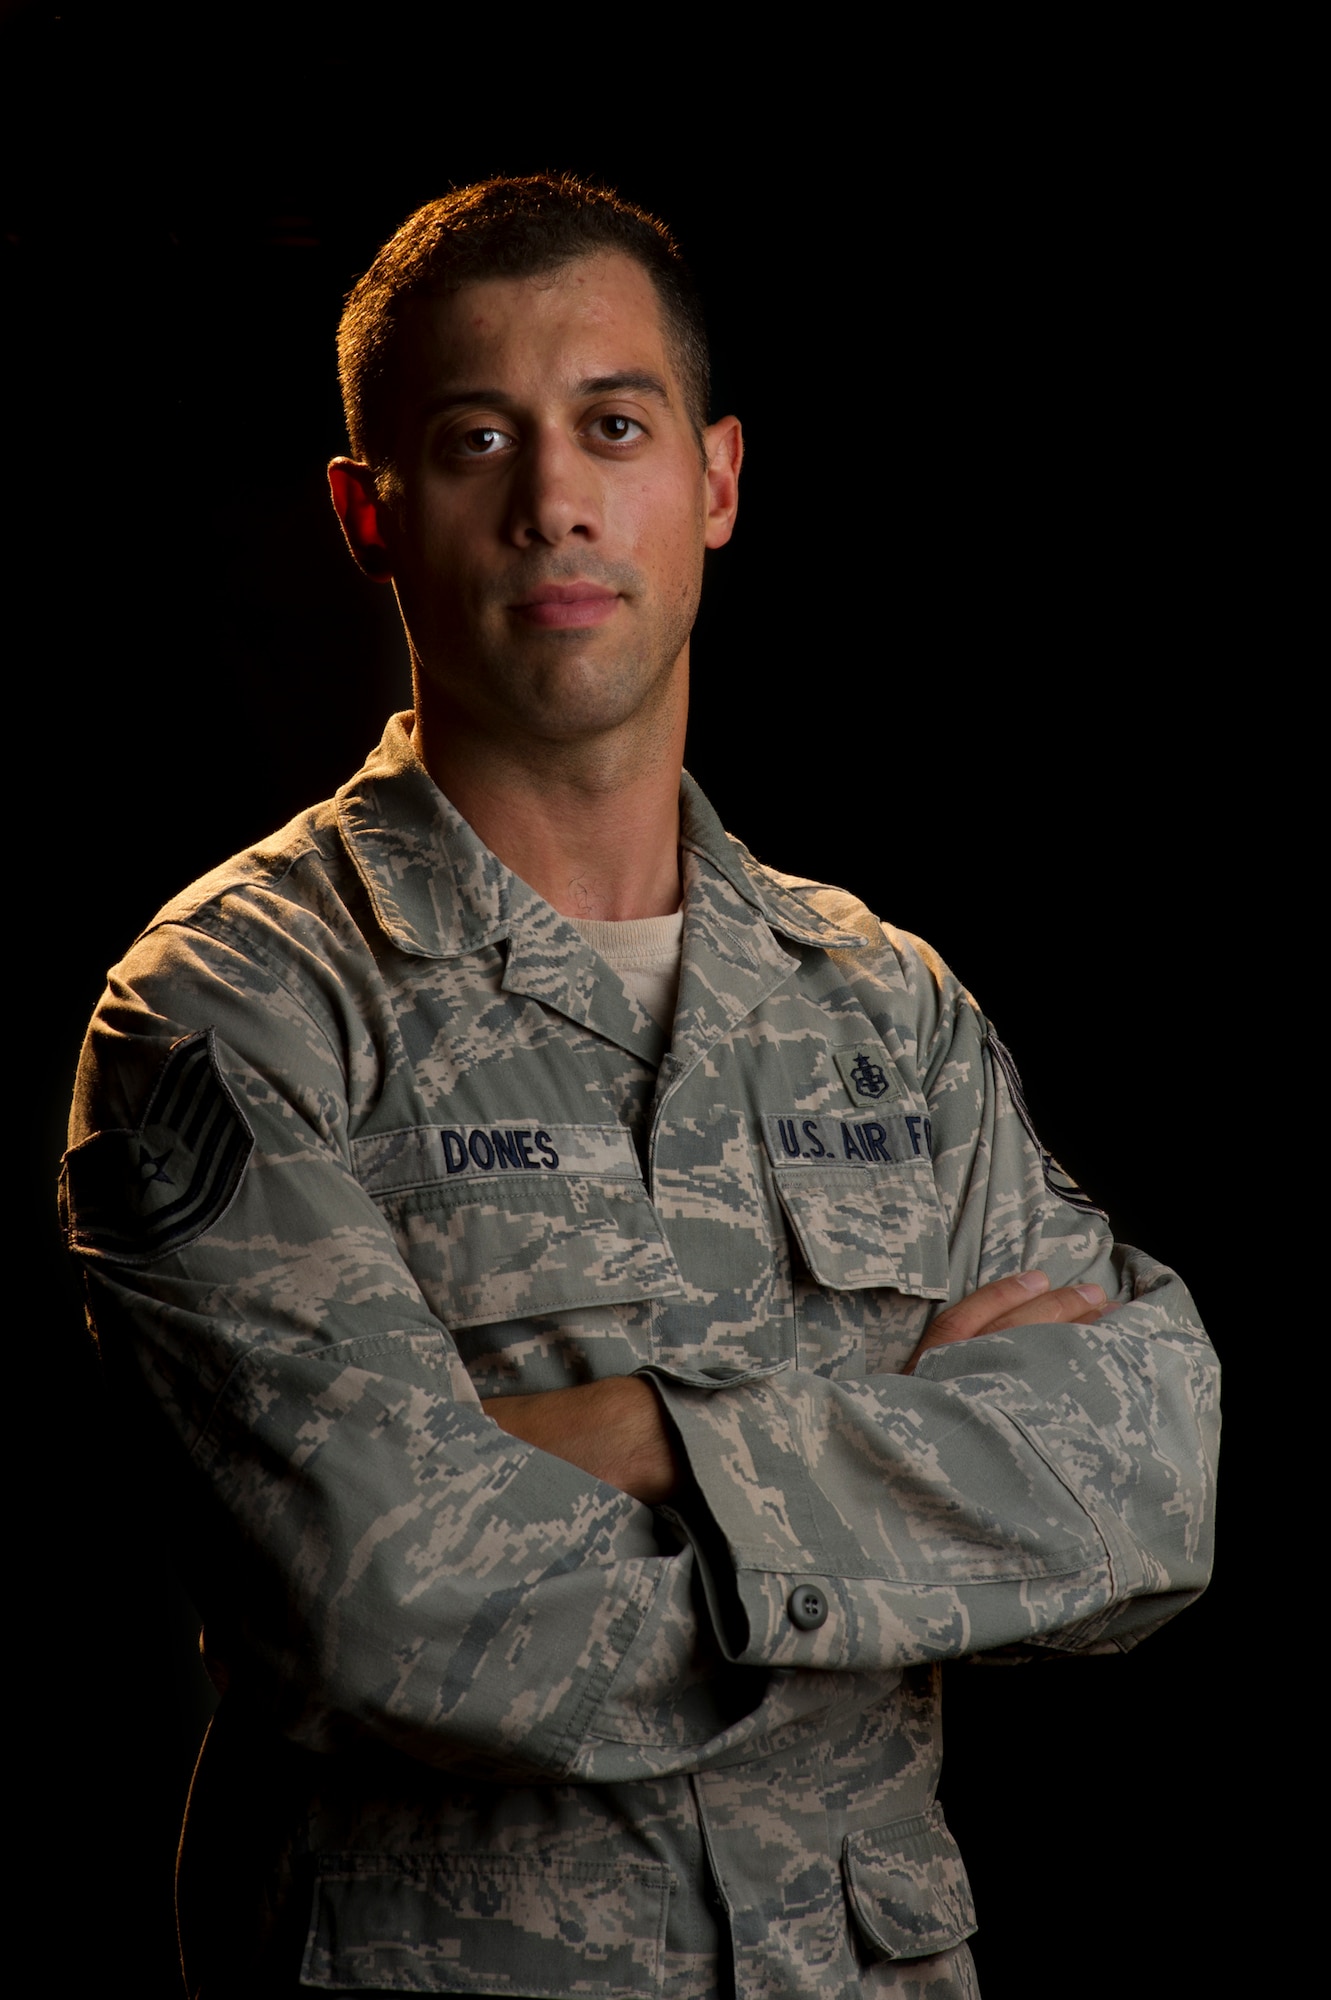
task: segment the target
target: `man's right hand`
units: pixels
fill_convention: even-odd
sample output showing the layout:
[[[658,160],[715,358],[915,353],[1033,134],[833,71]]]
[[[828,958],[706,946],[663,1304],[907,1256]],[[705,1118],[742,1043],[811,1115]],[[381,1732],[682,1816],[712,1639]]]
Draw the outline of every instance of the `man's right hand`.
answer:
[[[1100,1285],[1089,1283],[1050,1290],[1048,1277],[1043,1271],[1035,1270],[989,1282],[937,1316],[923,1335],[902,1372],[911,1375],[923,1354],[936,1346],[964,1341],[1008,1328],[1042,1322],[1094,1324],[1106,1304],[1106,1295]]]
[[[683,1469],[674,1447],[673,1432],[658,1396],[646,1377],[610,1377],[566,1388],[483,1399],[481,1407],[490,1418],[511,1435],[563,1459],[595,1477],[621,1488],[646,1504],[656,1506],[673,1497]]]

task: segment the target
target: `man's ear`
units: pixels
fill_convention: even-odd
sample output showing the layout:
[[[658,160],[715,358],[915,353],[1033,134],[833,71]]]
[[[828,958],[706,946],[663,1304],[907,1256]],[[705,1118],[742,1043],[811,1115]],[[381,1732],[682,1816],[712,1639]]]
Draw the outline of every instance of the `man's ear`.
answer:
[[[709,500],[705,544],[709,548],[721,548],[730,538],[734,527],[738,501],[738,483],[743,454],[742,432],[738,419],[728,416],[705,428],[703,435]]]
[[[328,476],[332,500],[353,558],[364,573],[376,581],[388,581],[392,574],[391,558],[384,530],[384,509],[377,493],[373,474],[368,466],[344,457],[332,459],[328,467]]]

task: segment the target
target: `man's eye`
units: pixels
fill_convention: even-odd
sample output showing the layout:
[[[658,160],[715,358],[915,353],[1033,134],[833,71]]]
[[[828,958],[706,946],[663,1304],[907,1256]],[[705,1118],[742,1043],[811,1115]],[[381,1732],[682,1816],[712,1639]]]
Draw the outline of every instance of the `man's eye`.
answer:
[[[512,441],[507,434],[496,428],[487,426],[475,428],[461,435],[455,447],[464,455],[471,457],[480,457],[494,455]]]
[[[608,441],[619,443],[632,441],[643,432],[643,425],[623,415],[611,414],[597,418],[593,427]]]

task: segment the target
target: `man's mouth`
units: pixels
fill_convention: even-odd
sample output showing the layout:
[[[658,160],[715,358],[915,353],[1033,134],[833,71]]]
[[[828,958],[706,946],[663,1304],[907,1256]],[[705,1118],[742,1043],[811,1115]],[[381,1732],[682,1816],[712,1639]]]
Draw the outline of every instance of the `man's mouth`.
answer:
[[[613,616],[620,600],[620,593],[606,586],[589,581],[541,585],[528,592],[509,608],[521,622],[540,628],[576,628],[600,625]]]

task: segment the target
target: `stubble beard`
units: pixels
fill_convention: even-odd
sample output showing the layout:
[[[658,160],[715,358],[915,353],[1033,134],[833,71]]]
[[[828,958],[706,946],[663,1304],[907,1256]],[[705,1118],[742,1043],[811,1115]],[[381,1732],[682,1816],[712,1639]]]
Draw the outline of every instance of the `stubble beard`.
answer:
[[[647,594],[642,576],[632,567],[581,558],[575,563],[545,564],[522,579],[524,591],[554,582],[591,581],[617,591],[624,603],[611,628],[525,628],[500,637],[511,618],[512,586],[489,591],[478,629],[497,636],[479,649],[465,675],[424,676],[441,689],[448,707],[461,709],[473,725],[506,738],[526,737],[535,744],[570,745],[616,732],[638,722],[644,750],[670,729],[681,692],[672,687],[674,672],[695,621],[701,585],[701,571],[691,590],[643,617]]]

